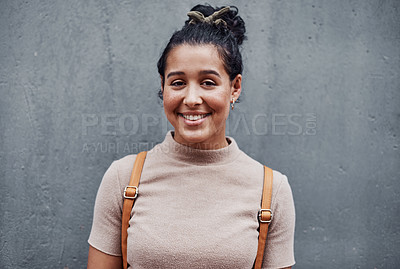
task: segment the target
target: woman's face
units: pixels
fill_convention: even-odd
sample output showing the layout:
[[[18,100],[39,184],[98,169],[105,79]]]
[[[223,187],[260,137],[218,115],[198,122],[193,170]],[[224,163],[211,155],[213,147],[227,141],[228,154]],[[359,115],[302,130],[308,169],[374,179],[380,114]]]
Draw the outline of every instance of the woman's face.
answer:
[[[241,91],[241,74],[237,75],[233,81],[230,80],[217,51],[216,47],[212,45],[188,45],[184,44],[177,47],[171,50],[166,61],[165,80],[163,87],[163,100],[165,113],[170,123],[174,126],[175,132],[174,139],[179,143],[187,145],[192,147],[204,149],[217,149],[226,146],[225,131],[226,122],[229,112],[230,103],[232,99],[237,100]]]

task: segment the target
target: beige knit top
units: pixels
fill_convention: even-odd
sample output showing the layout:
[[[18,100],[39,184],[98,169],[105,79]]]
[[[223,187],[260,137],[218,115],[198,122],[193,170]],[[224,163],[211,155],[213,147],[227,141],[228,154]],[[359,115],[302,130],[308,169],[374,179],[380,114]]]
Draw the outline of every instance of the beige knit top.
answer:
[[[176,143],[169,131],[164,141],[148,152],[139,186],[139,195],[135,202],[131,215],[130,226],[128,230],[128,262],[132,268],[252,268],[256,256],[258,237],[258,226],[257,213],[260,208],[263,180],[263,165],[252,159],[239,149],[233,138],[227,138],[230,143],[227,147],[216,150],[198,150]],[[98,191],[95,206],[92,230],[88,241],[91,246],[107,254],[121,256],[120,241],[121,217],[123,198],[123,189],[128,183],[136,155],[129,155],[113,163],[105,174]],[[274,170],[272,201],[273,220],[270,225],[264,257],[263,268],[282,268],[295,264],[293,251],[294,239],[295,213],[292,195],[286,176]]]

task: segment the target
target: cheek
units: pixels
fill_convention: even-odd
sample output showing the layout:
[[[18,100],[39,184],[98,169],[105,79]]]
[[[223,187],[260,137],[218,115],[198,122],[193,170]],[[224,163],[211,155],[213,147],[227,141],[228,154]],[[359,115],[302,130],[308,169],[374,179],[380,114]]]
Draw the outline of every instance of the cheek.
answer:
[[[175,95],[171,94],[168,90],[164,92],[163,97],[163,102],[165,113],[173,113],[173,112],[179,105],[179,97]]]
[[[229,103],[230,101],[229,96],[224,93],[220,93],[222,94],[215,95],[211,95],[207,100],[208,105],[216,111],[220,113],[229,112],[228,107],[229,109]]]

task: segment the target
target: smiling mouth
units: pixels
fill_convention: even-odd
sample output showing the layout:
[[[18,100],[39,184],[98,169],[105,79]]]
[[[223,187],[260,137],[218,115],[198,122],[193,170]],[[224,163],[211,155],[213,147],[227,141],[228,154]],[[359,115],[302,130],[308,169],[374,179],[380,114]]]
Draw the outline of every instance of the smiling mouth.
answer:
[[[205,114],[193,115],[187,115],[180,113],[178,113],[178,115],[183,117],[184,119],[192,121],[196,121],[204,118],[212,114],[210,113]]]

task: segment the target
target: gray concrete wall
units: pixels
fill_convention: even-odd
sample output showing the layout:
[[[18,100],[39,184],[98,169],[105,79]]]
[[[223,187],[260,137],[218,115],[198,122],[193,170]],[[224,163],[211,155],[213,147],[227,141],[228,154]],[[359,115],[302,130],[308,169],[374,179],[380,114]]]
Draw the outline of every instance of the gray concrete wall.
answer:
[[[392,0],[320,1],[258,1],[234,1],[247,24],[248,38],[243,51],[246,66],[244,74],[244,96],[229,119],[229,134],[237,139],[239,146],[251,156],[288,175],[296,203],[297,221],[295,240],[296,268],[400,268],[399,192],[400,182],[399,126],[400,114],[400,40],[399,1]],[[87,260],[87,239],[90,232],[95,195],[103,174],[113,160],[150,147],[163,139],[168,127],[161,104],[156,95],[159,85],[156,63],[162,49],[173,31],[181,27],[189,9],[197,1],[37,1],[1,0],[0,5],[0,166],[0,268],[84,268]],[[211,1],[212,4],[223,5],[223,1]]]

